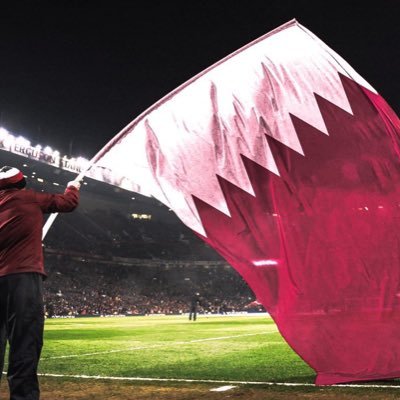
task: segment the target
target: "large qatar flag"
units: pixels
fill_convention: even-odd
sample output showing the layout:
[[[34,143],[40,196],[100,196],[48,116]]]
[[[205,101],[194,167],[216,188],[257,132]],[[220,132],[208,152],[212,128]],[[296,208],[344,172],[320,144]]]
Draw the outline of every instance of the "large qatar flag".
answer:
[[[235,52],[176,89],[137,118],[102,149],[89,175],[156,198],[176,212],[181,220],[221,254],[244,278],[275,321],[286,341],[317,373],[316,384],[400,377],[400,203],[399,120],[381,96],[343,59],[303,26],[293,20]]]

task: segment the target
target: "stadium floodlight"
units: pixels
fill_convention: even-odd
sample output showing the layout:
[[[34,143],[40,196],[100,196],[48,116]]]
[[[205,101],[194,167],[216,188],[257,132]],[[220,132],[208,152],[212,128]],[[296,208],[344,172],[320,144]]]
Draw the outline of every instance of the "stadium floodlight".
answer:
[[[53,151],[51,147],[50,146],[46,146],[44,150],[44,153],[48,155],[52,155]]]
[[[83,157],[78,157],[76,160],[77,165],[82,169],[84,169],[88,166],[89,162],[90,161]]]
[[[14,146],[15,138],[11,135],[9,135],[2,139],[3,145],[1,146],[7,149],[12,149]]]
[[[4,139],[9,136],[9,132],[5,129],[6,128],[0,127],[0,138],[1,140]]]
[[[30,141],[25,138],[21,136],[20,136],[16,138],[15,141],[16,144],[22,147],[30,147],[31,144]]]

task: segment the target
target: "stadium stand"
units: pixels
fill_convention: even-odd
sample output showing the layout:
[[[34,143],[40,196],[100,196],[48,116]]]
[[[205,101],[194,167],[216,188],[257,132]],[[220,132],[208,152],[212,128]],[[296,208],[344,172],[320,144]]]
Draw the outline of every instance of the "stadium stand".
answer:
[[[49,278],[45,281],[47,312],[48,316],[125,315],[178,314],[187,313],[191,296],[195,292],[199,292],[203,299],[201,312],[210,314],[242,311],[251,300],[252,296],[247,287],[237,274],[229,267],[203,267],[173,266],[143,267],[119,266],[83,261],[79,262],[62,257],[49,257],[47,261]]]
[[[59,215],[44,242],[45,264],[48,275],[45,286],[46,313],[48,317],[64,317],[118,315],[179,314],[188,312],[190,298],[194,292],[200,292],[203,300],[200,312],[209,313],[221,313],[241,311],[264,311],[262,306],[247,307],[254,299],[254,295],[240,276],[219,255],[179,221],[173,212],[156,200],[87,178],[81,190],[81,203],[75,213]],[[15,166],[23,171],[29,187],[42,191],[63,192],[66,183],[75,177],[77,173],[0,149],[1,164]]]

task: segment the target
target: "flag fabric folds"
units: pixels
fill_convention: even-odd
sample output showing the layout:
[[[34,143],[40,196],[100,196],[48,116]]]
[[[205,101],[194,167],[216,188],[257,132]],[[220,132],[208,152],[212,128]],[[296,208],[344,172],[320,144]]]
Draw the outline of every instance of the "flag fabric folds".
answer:
[[[138,117],[101,150],[89,176],[156,198],[174,211],[182,221],[222,255],[243,277],[275,321],[286,341],[317,372],[316,383],[321,384],[400,377],[400,342],[398,332],[400,320],[400,203],[399,120],[381,96],[350,65],[306,28],[293,20],[235,52],[176,89]]]

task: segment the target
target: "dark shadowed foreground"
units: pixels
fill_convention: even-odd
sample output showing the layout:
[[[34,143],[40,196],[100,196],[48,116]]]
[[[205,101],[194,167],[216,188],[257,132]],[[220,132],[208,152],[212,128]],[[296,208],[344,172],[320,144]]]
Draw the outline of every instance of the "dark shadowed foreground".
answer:
[[[364,399],[385,400],[398,399],[400,395],[400,389],[341,388],[337,387],[300,387],[292,388],[277,386],[262,387],[246,386],[240,386],[224,392],[214,392],[209,390],[219,387],[219,385],[193,384],[147,384],[120,382],[115,382],[107,380],[84,380],[45,377],[40,378],[42,391],[41,400],[63,399],[70,400],[114,400],[196,400],[200,399],[213,400],[229,399],[242,400],[265,400],[320,399],[329,400],[334,399],[347,400]],[[6,399],[8,395],[6,382],[4,379],[0,388],[0,399]]]

